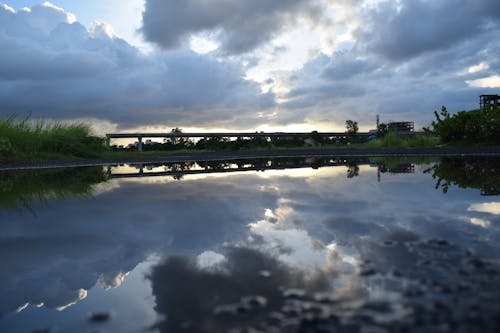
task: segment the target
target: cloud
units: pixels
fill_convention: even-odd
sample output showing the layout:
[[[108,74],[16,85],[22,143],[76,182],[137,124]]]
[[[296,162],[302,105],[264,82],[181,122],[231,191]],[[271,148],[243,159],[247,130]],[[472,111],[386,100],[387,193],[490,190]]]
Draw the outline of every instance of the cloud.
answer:
[[[50,117],[65,119],[87,117],[111,121],[125,127],[163,123],[188,124],[192,126],[213,123],[234,123],[239,116],[251,121],[258,121],[257,111],[274,106],[274,97],[272,93],[262,94],[258,84],[244,78],[245,73],[238,63],[184,50],[167,53],[154,53],[145,55],[114,34],[112,27],[104,23],[94,22],[88,29],[76,21],[73,16],[48,3],[17,11],[4,6],[0,7],[0,100],[0,107],[3,114],[31,114],[36,117]]]
[[[497,1],[483,0],[472,2],[457,0],[435,2],[419,0],[403,1],[340,0],[246,1],[170,1],[148,0],[145,4],[141,31],[148,40],[168,51],[156,49],[145,55],[118,37],[110,25],[96,22],[86,28],[71,14],[48,3],[16,11],[2,4],[0,11],[0,115],[16,114],[59,119],[93,119],[110,123],[118,130],[144,126],[218,128],[237,128],[278,127],[294,124],[340,131],[346,119],[354,119],[365,129],[373,128],[375,115],[379,113],[383,121],[414,120],[418,127],[429,125],[433,119],[432,112],[445,104],[451,112],[478,107],[479,94],[497,93],[500,66],[499,13]],[[191,51],[189,47],[207,53],[201,54]],[[216,46],[218,50],[207,52]]]
[[[492,88],[500,88],[500,76],[496,75],[494,75],[488,77],[466,81],[466,83],[473,87]]]
[[[175,332],[185,330],[187,324],[190,331],[203,332],[227,331],[234,327],[264,321],[269,313],[273,311],[279,311],[285,300],[282,291],[294,288],[306,289],[310,292],[328,292],[331,283],[329,275],[319,270],[312,271],[292,269],[275,258],[255,250],[244,248],[226,248],[225,255],[227,261],[222,264],[224,272],[213,272],[200,269],[186,257],[172,257],[154,268],[151,275],[152,287],[156,305],[155,310],[166,319],[156,325],[161,332]],[[245,316],[228,315],[230,311],[244,297],[261,298],[266,311],[256,311],[248,310]],[[269,276],[262,275],[261,272],[267,272]]]
[[[216,35],[220,41],[222,52],[230,54],[239,54],[251,51],[264,43],[269,41],[287,26],[294,25],[301,18],[316,20],[322,15],[318,7],[313,1],[305,0],[293,0],[289,1],[273,0],[251,0],[233,1],[217,0],[213,1],[195,0],[178,1],[172,0],[146,0],[145,10],[143,14],[143,24],[141,31],[146,39],[165,49],[177,48],[188,40],[191,35],[209,32]]]
[[[365,22],[359,29],[357,33],[358,41],[363,46],[390,59],[399,61],[417,56],[424,53],[452,47],[459,43],[485,32],[499,29],[500,9],[500,2],[493,0],[479,0],[474,2],[463,0],[437,1],[411,0],[402,2],[390,1],[384,1],[375,9],[371,10],[364,16]]]
[[[446,105],[451,112],[478,108],[480,94],[497,93],[494,87],[498,86],[497,77],[500,69],[496,55],[500,50],[500,43],[496,37],[498,31],[488,31],[450,47],[423,53],[410,59],[396,62],[373,52],[356,48],[349,51],[331,55],[321,54],[304,65],[301,70],[291,73],[284,80],[290,89],[284,96],[286,101],[281,108],[306,111],[308,119],[314,121],[334,121],[341,123],[347,119],[355,118],[361,125],[372,124],[376,114],[380,114],[382,121],[397,120],[415,121],[417,126],[428,126],[433,119],[432,111]],[[482,63],[480,71],[469,69]],[[294,116],[296,120],[304,113],[296,112]]]
[[[471,204],[467,211],[473,211],[486,213],[494,215],[500,215],[500,202],[490,202],[488,203]]]

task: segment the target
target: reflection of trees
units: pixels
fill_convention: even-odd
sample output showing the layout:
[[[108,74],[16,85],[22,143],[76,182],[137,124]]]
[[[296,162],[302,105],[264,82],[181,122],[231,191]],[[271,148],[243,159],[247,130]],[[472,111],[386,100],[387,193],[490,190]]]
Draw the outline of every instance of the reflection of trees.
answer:
[[[122,178],[143,176],[147,177],[154,176],[172,176],[176,179],[181,179],[183,175],[192,174],[198,174],[224,172],[279,170],[303,168],[310,168],[317,169],[322,167],[347,166],[347,178],[353,178],[359,176],[360,170],[360,165],[369,165],[378,167],[379,174],[384,173],[398,174],[403,173],[415,173],[415,165],[422,164],[428,164],[435,161],[435,158],[416,158],[412,160],[396,158],[379,158],[373,159],[362,157],[355,158],[329,157],[301,157],[292,156],[290,157],[268,158],[249,158],[225,160],[205,160],[193,162],[180,162],[162,163],[146,165],[146,167],[154,172],[146,172],[139,174],[113,174],[112,177],[118,177]],[[164,167],[162,172],[154,171],[153,168]]]
[[[22,206],[29,209],[32,204],[37,202],[44,203],[51,198],[61,199],[76,196],[87,196],[91,194],[92,185],[106,181],[107,177],[102,167],[95,167],[55,169],[10,171],[0,172],[0,207],[11,208]]]
[[[473,188],[480,189],[482,195],[500,195],[500,173],[498,169],[500,165],[500,158],[496,157],[469,157],[465,158],[445,157],[437,164],[424,171],[427,173],[432,173],[432,177],[437,180],[435,187],[436,189],[441,188],[445,194],[451,185],[455,185],[461,188]]]
[[[347,172],[347,178],[353,178],[358,176],[359,174],[359,170],[360,170],[358,165],[353,163],[352,163],[348,165]]]

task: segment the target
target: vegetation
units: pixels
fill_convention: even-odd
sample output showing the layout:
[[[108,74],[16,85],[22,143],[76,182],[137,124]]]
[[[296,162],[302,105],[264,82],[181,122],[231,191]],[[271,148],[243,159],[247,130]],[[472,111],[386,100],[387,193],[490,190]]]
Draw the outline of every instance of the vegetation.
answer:
[[[352,120],[348,120],[346,121],[346,125],[347,133],[351,136],[353,136],[357,134],[359,128],[357,122]]]
[[[412,147],[417,148],[432,147],[436,147],[439,143],[439,138],[434,135],[430,133],[418,133],[414,135],[406,137],[403,137],[393,132],[389,132],[384,136],[366,143],[369,148],[390,147]]]
[[[75,196],[86,197],[91,194],[92,185],[107,181],[107,176],[101,167],[87,167],[83,168],[61,169],[26,170],[8,171],[0,172],[0,208],[12,208],[23,207],[31,210],[32,204],[45,204],[50,198],[61,199]]]
[[[87,125],[79,123],[73,124],[64,124],[57,122],[49,122],[40,120],[34,121],[27,118],[23,119],[17,119],[13,117],[0,118],[0,160],[7,161],[28,160],[28,161],[62,157],[82,158],[97,157],[101,155],[105,148],[105,139],[92,135],[90,129]]]
[[[441,188],[444,193],[448,191],[451,185],[455,185],[461,188],[473,188],[480,189],[482,195],[500,195],[500,173],[498,169],[500,165],[500,157],[484,157],[462,158],[445,157],[437,164],[424,171],[427,173],[432,173],[432,177],[437,180],[435,187],[437,189]]]
[[[500,144],[500,108],[496,108],[492,106],[482,110],[461,111],[451,116],[444,105],[440,112],[434,111],[436,119],[432,124],[432,132],[439,136],[443,143],[470,143],[493,144]]]

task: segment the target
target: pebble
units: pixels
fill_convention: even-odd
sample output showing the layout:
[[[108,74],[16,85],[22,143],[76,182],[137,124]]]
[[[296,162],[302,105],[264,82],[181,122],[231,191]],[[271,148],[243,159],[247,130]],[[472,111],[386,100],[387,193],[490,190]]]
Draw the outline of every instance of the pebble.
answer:
[[[96,313],[91,313],[89,316],[89,320],[93,322],[105,322],[111,319],[111,314],[108,312],[94,312]]]

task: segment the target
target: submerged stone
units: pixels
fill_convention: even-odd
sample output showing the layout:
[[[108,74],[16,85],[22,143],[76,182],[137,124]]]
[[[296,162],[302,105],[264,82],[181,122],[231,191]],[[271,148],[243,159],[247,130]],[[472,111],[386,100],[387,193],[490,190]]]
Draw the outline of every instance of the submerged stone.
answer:
[[[89,316],[89,320],[93,322],[105,322],[111,319],[111,314],[108,312],[94,312],[96,313],[91,313]]]

